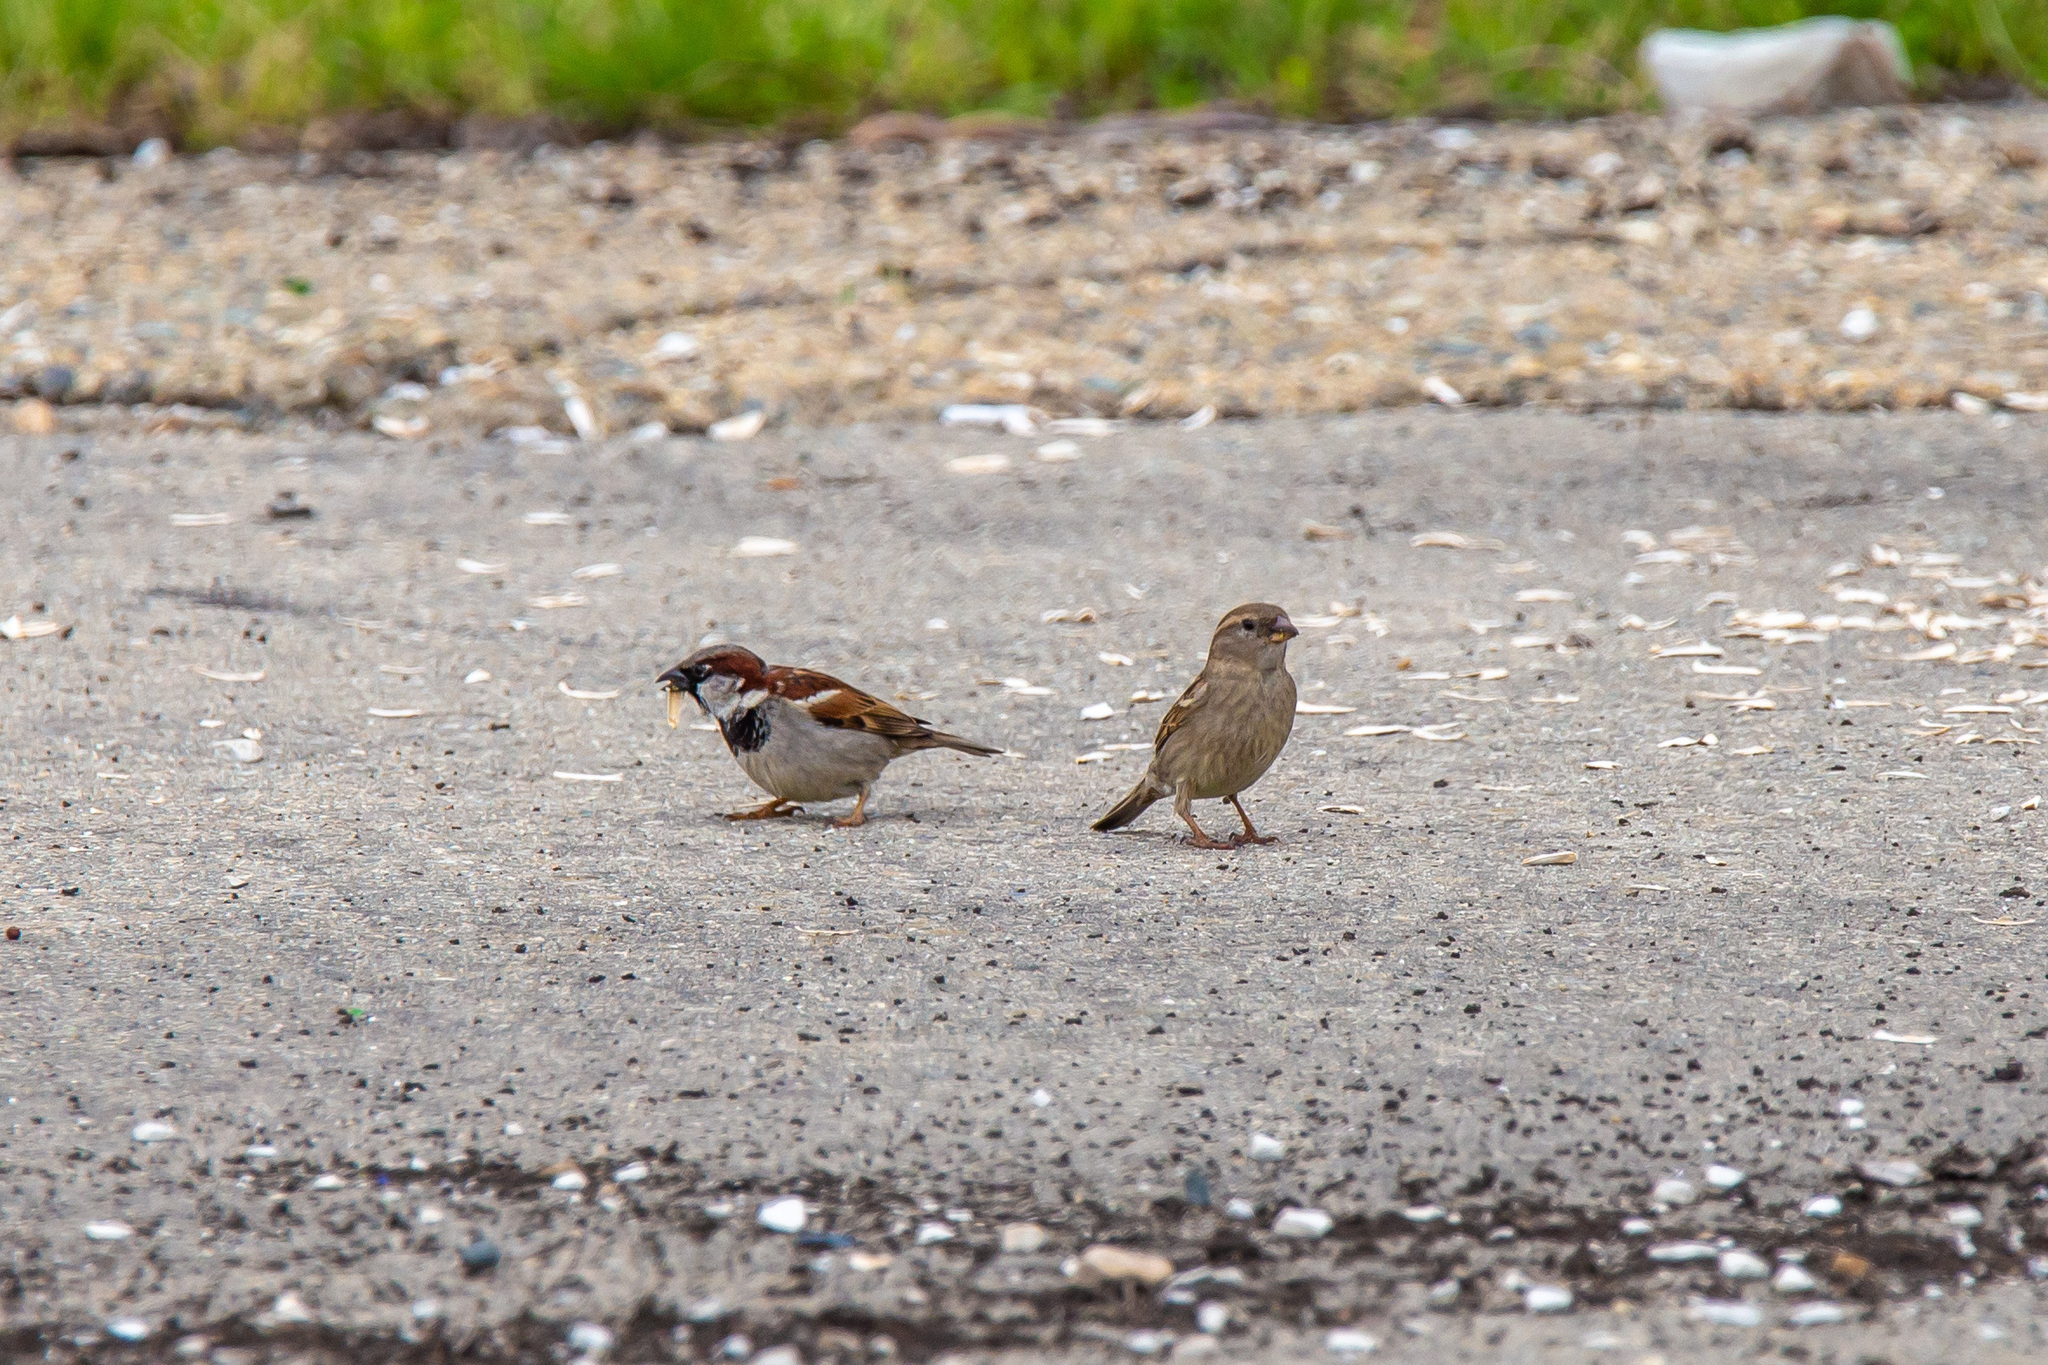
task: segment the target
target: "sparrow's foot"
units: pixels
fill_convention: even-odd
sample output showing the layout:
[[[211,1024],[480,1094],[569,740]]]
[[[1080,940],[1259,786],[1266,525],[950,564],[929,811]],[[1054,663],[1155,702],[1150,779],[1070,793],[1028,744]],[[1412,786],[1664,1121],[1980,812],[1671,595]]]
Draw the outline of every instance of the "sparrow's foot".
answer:
[[[1276,836],[1260,836],[1257,832],[1238,797],[1234,795],[1226,799],[1237,812],[1243,825],[1243,832],[1239,835],[1232,836],[1230,841],[1233,846],[1248,844],[1264,845],[1279,842]]]
[[[801,810],[801,806],[796,803],[784,801],[778,798],[767,802],[758,807],[723,815],[723,819],[732,822],[785,818],[789,818]]]
[[[1218,850],[1232,850],[1238,846],[1234,840],[1219,841],[1211,838],[1198,830],[1188,838],[1189,845],[1197,849]]]
[[[832,822],[833,827],[843,829],[858,827],[866,823],[865,806],[869,792],[863,788],[858,797],[854,809],[847,816]]]

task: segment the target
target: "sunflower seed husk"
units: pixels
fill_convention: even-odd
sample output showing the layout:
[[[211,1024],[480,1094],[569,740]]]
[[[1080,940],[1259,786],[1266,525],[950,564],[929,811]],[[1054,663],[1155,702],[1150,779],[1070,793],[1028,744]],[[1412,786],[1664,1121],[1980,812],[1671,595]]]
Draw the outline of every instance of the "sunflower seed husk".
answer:
[[[1357,711],[1358,707],[1333,704],[1298,702],[1295,708],[1295,715],[1318,716],[1351,714]]]
[[[762,536],[746,536],[741,539],[731,553],[734,558],[757,558],[796,555],[799,547],[793,542],[778,538]]]
[[[1577,852],[1566,850],[1536,855],[1522,860],[1522,866],[1570,865],[1576,863],[1578,857]]]
[[[1012,468],[1012,461],[1008,455],[997,453],[956,457],[947,462],[947,469],[954,474],[972,476],[1000,473]]]
[[[536,511],[525,514],[522,519],[525,524],[531,526],[565,526],[571,524],[572,519],[569,513],[557,511]]]
[[[35,639],[57,634],[63,629],[54,621],[34,619],[24,622],[17,614],[0,621],[0,638],[14,640]]]
[[[1033,458],[1041,462],[1050,463],[1063,463],[1078,460],[1081,454],[1081,450],[1078,444],[1072,440],[1060,439],[1040,446],[1033,452]]]
[[[1040,615],[1040,624],[1069,623],[1078,624],[1095,623],[1100,619],[1092,608],[1063,608],[1047,610]]]
[[[754,409],[713,423],[706,429],[706,433],[713,441],[728,442],[746,441],[759,434],[765,426],[768,414],[762,409]]]
[[[484,575],[501,573],[505,571],[506,565],[499,563],[493,563],[463,558],[457,560],[457,568],[465,574]],[[529,518],[529,524],[540,524],[531,522]]]
[[[212,513],[172,513],[169,519],[171,526],[179,528],[199,528],[223,526],[233,523],[233,514],[223,512]]]
[[[1098,660],[1106,665],[1114,667],[1133,667],[1135,662],[1131,657],[1119,653],[1107,652],[1098,652],[1097,656]]]
[[[262,670],[251,672],[233,672],[196,667],[193,671],[203,678],[224,683],[252,683],[262,681],[267,674]]]
[[[566,680],[558,681],[558,691],[564,696],[579,700],[609,700],[618,698],[621,694],[621,689],[599,690],[581,690],[570,687]]]
[[[621,575],[625,572],[620,564],[608,562],[602,562],[581,567],[571,572],[571,578],[577,580],[589,580]]]
[[[587,604],[587,598],[573,591],[552,594],[545,594],[529,599],[529,605],[537,609],[552,610],[580,607]]]
[[[594,774],[560,770],[555,770],[551,775],[556,779],[575,782],[614,783],[621,782],[623,775],[618,773],[606,774]]]

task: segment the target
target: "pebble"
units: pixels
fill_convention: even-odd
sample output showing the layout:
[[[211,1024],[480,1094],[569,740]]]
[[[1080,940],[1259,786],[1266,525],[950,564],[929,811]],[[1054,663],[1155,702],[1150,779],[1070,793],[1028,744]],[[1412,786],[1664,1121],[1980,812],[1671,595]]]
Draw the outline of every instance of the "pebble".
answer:
[[[1788,1313],[1786,1319],[1787,1325],[1797,1327],[1828,1325],[1843,1322],[1848,1316],[1848,1312],[1842,1305],[1831,1302],[1814,1302],[1797,1307]]]
[[[1864,1178],[1893,1187],[1909,1187],[1925,1182],[1929,1177],[1927,1171],[1917,1163],[1907,1159],[1894,1159],[1858,1163],[1857,1170]]]
[[[1174,1340],[1172,1334],[1149,1330],[1140,1330],[1127,1336],[1124,1341],[1125,1348],[1135,1354],[1146,1356],[1159,1355],[1172,1347]]]
[[[251,1161],[268,1160],[277,1157],[277,1149],[274,1145],[264,1143],[249,1145],[244,1152],[244,1158]]]
[[[1198,1330],[1208,1335],[1220,1335],[1228,1326],[1230,1314],[1226,1305],[1210,1299],[1198,1305],[1195,1314],[1195,1320]]]
[[[1852,1117],[1863,1114],[1866,1106],[1863,1100],[1855,1098],[1843,1098],[1837,1105],[1837,1113],[1843,1117]]]
[[[1442,1220],[1446,1215],[1444,1209],[1434,1204],[1407,1207],[1401,1211],[1401,1216],[1408,1221],[1419,1224]]]
[[[1175,1343],[1168,1359],[1177,1362],[1186,1362],[1213,1357],[1221,1351],[1220,1345],[1211,1337],[1204,1334],[1179,1338]]]
[[[438,1300],[430,1298],[423,1298],[412,1303],[409,1310],[414,1319],[420,1321],[431,1321],[442,1317],[444,1305]]]
[[[1663,1263],[1681,1263],[1704,1260],[1717,1259],[1720,1254],[1718,1248],[1709,1243],[1690,1241],[1651,1245],[1645,1253],[1651,1260]]]
[[[685,1317],[690,1323],[703,1324],[714,1322],[727,1315],[729,1310],[723,1301],[715,1296],[696,1301],[686,1310]]]
[[[1728,1165],[1714,1164],[1707,1167],[1704,1172],[1704,1180],[1711,1188],[1721,1191],[1731,1190],[1742,1184],[1746,1177],[1744,1172]]]
[[[1746,1250],[1738,1248],[1720,1252],[1718,1259],[1718,1270],[1723,1277],[1729,1279],[1762,1279],[1770,1274],[1770,1266],[1762,1258]]]
[[[613,1172],[612,1179],[615,1183],[625,1184],[645,1180],[651,1173],[646,1163],[637,1161],[628,1164]]]
[[[1369,1333],[1355,1328],[1337,1328],[1327,1332],[1324,1339],[1325,1349],[1333,1354],[1346,1355],[1365,1355],[1376,1351],[1379,1344],[1378,1339]]]
[[[1029,1097],[1030,1103],[1036,1108],[1044,1108],[1052,1104],[1052,1095],[1045,1089],[1041,1087],[1033,1090]]]
[[[1632,1217],[1623,1221],[1620,1226],[1620,1231],[1627,1236],[1647,1236],[1654,1230],[1654,1226],[1649,1220],[1638,1217]]]
[[[1817,1280],[1799,1264],[1786,1263],[1779,1266],[1771,1281],[1771,1286],[1775,1292],[1788,1295],[1811,1292],[1819,1286]]]
[[[151,1333],[151,1326],[146,1320],[136,1317],[124,1316],[110,1319],[104,1324],[105,1331],[112,1337],[125,1342],[136,1342],[146,1339]]]
[[[752,1365],[803,1365],[802,1357],[796,1347],[786,1344],[767,1348],[753,1357]]]
[[[1557,1286],[1530,1285],[1523,1291],[1524,1309],[1531,1313],[1554,1313],[1568,1311],[1574,1303],[1573,1294],[1569,1289]]]
[[[1454,1305],[1458,1300],[1462,1292],[1462,1282],[1454,1277],[1447,1277],[1430,1285],[1426,1293],[1427,1302],[1433,1307],[1444,1308]]]
[[[1839,1216],[1843,1208],[1842,1202],[1838,1197],[1831,1194],[1823,1194],[1810,1197],[1801,1206],[1801,1213],[1807,1217],[1824,1219]]]
[[[1324,1210],[1290,1207],[1282,1210],[1276,1218],[1271,1229],[1274,1235],[1285,1238],[1308,1240],[1320,1239],[1331,1231],[1334,1225],[1333,1220]]]
[[[1070,1265],[1069,1278],[1087,1280],[1136,1282],[1150,1289],[1170,1278],[1174,1272],[1173,1263],[1165,1257],[1108,1244],[1096,1244],[1088,1247]]]
[[[569,1192],[580,1191],[588,1187],[588,1177],[581,1171],[572,1169],[556,1175],[550,1184],[553,1189]]]
[[[1047,1244],[1049,1237],[1047,1230],[1039,1224],[1026,1222],[1003,1225],[999,1233],[999,1244],[1002,1252],[1008,1254],[1031,1254],[1040,1250]]]
[[[101,1242],[125,1240],[133,1236],[133,1227],[123,1222],[108,1220],[87,1223],[84,1227],[84,1233],[88,1240]]]
[[[1697,1189],[1688,1181],[1677,1178],[1667,1178],[1658,1181],[1652,1191],[1652,1198],[1654,1202],[1668,1206],[1680,1206],[1689,1204],[1697,1198]]]
[[[1968,1205],[1955,1205],[1944,1209],[1944,1220],[1952,1226],[1963,1228],[1972,1228],[1981,1226],[1985,1217],[1977,1207]]]
[[[761,1206],[761,1211],[754,1215],[754,1221],[771,1232],[802,1232],[804,1228],[804,1201],[793,1194],[787,1194],[779,1199],[772,1199]]]
[[[155,1120],[148,1120],[136,1124],[131,1132],[131,1139],[137,1143],[150,1144],[172,1140],[178,1136],[174,1127],[167,1123]]]
[[[500,1263],[501,1255],[499,1247],[489,1239],[478,1235],[458,1253],[465,1268],[474,1274],[492,1270]]]
[[[334,1173],[326,1173],[315,1178],[311,1183],[310,1188],[316,1191],[330,1191],[342,1189],[346,1183],[343,1177]]]
[[[313,1313],[295,1291],[286,1291],[277,1297],[270,1310],[271,1317],[277,1322],[293,1324],[313,1322]]]
[[[1285,1158],[1287,1149],[1283,1142],[1265,1133],[1254,1133],[1249,1140],[1247,1150],[1251,1160],[1268,1163],[1279,1162]]]
[[[957,1236],[956,1229],[944,1222],[929,1221],[918,1226],[915,1235],[915,1245],[925,1246],[952,1240]]]
[[[567,1343],[571,1350],[592,1355],[599,1355],[609,1350],[614,1343],[614,1334],[602,1325],[586,1321],[581,1321],[572,1325],[567,1334]]]
[[[1207,1174],[1199,1168],[1191,1168],[1185,1175],[1183,1185],[1184,1196],[1190,1204],[1196,1207],[1209,1207],[1211,1202],[1211,1190]]]
[[[1880,322],[1874,311],[1867,307],[1860,306],[1850,310],[1843,318],[1839,326],[1840,333],[1844,339],[1853,342],[1867,341],[1876,335],[1880,329]]]
[[[1723,1326],[1754,1327],[1762,1323],[1762,1310],[1755,1305],[1740,1301],[1699,1300],[1689,1305],[1688,1316],[1695,1320]]]
[[[746,1334],[734,1333],[722,1339],[717,1349],[718,1355],[728,1360],[746,1360],[752,1353],[752,1341]]]

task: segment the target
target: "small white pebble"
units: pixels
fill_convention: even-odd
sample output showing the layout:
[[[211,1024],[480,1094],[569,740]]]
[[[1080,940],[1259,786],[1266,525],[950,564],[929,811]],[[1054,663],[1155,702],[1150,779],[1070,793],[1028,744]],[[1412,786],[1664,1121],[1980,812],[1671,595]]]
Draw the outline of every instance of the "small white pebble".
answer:
[[[775,1232],[793,1234],[801,1231],[805,1225],[807,1216],[803,1200],[796,1196],[784,1196],[762,1205],[757,1214],[757,1223]]]
[[[957,1236],[955,1228],[944,1222],[928,1221],[918,1226],[915,1236],[916,1245],[925,1246],[952,1240]]]
[[[1867,341],[1876,335],[1880,327],[1880,320],[1871,308],[1859,306],[1846,313],[1838,327],[1843,339],[1853,342]]]
[[[1762,1320],[1761,1309],[1755,1305],[1740,1301],[1699,1300],[1689,1306],[1688,1316],[1695,1320],[1723,1326],[1754,1327],[1760,1325]]]
[[[126,1240],[134,1234],[131,1225],[118,1221],[108,1220],[87,1223],[84,1228],[85,1236],[92,1241],[115,1241]]]
[[[615,1171],[612,1176],[613,1181],[621,1184],[637,1182],[647,1179],[651,1171],[646,1163],[637,1161],[628,1164]]]
[[[1799,1264],[1786,1263],[1779,1266],[1771,1281],[1772,1289],[1779,1293],[1788,1295],[1812,1292],[1817,1286],[1817,1280]]]
[[[1531,1285],[1524,1290],[1524,1308],[1531,1313],[1554,1313],[1568,1311],[1573,1305],[1573,1294],[1569,1289],[1557,1286]]]
[[[1847,1310],[1839,1304],[1831,1302],[1815,1302],[1802,1305],[1789,1312],[1786,1318],[1787,1325],[1797,1327],[1827,1325],[1843,1322],[1848,1316]]]
[[[1952,1226],[1963,1228],[1972,1228],[1981,1226],[1984,1221],[1983,1213],[1976,1207],[1968,1205],[1955,1205],[1944,1209],[1944,1220]]]
[[[1619,1229],[1625,1236],[1647,1236],[1654,1230],[1654,1226],[1649,1220],[1638,1217],[1633,1217],[1623,1221]]]
[[[1248,1155],[1255,1161],[1271,1163],[1283,1160],[1286,1154],[1286,1145],[1279,1140],[1265,1133],[1253,1133],[1248,1144]]]
[[[568,1192],[578,1192],[588,1187],[588,1178],[579,1170],[569,1170],[556,1175],[552,1182],[552,1189]]]
[[[1053,1098],[1049,1092],[1042,1087],[1033,1090],[1029,1098],[1033,1106],[1039,1108],[1044,1108],[1050,1105]]]
[[[344,1188],[346,1183],[343,1177],[335,1173],[325,1173],[315,1178],[311,1183],[311,1189],[318,1191],[331,1191]]]
[[[1865,1102],[1857,1098],[1843,1098],[1837,1105],[1838,1114],[1843,1117],[1853,1117],[1865,1112]]]
[[[1742,1184],[1746,1177],[1744,1172],[1736,1168],[1721,1164],[1707,1166],[1704,1173],[1705,1182],[1713,1189],[1723,1191],[1730,1190]]]
[[[1718,1270],[1723,1277],[1729,1279],[1764,1279],[1770,1272],[1770,1265],[1754,1253],[1738,1248],[1722,1251],[1718,1258]]]
[[[1652,1198],[1654,1202],[1670,1206],[1679,1206],[1689,1204],[1697,1198],[1697,1188],[1684,1179],[1667,1178],[1657,1182],[1652,1191]]]
[[[1250,1200],[1240,1197],[1236,1197],[1227,1201],[1224,1210],[1226,1216],[1234,1220],[1242,1221],[1251,1220],[1255,1215],[1256,1209]]]
[[[131,1139],[137,1143],[150,1144],[172,1140],[177,1136],[175,1128],[168,1123],[153,1120],[137,1123],[131,1131]]]
[[[1229,1310],[1225,1304],[1211,1300],[1199,1304],[1196,1310],[1195,1319],[1198,1330],[1206,1334],[1215,1335],[1221,1334],[1229,1323]]]
[[[1334,1226],[1333,1220],[1324,1210],[1291,1207],[1281,1210],[1271,1228],[1274,1235],[1291,1239],[1314,1240],[1325,1236]]]
[[[1375,1336],[1356,1328],[1340,1328],[1327,1331],[1324,1341],[1325,1349],[1333,1354],[1346,1355],[1365,1355],[1376,1351],[1379,1343]]]
[[[1801,1211],[1806,1217],[1823,1219],[1837,1217],[1842,1211],[1842,1202],[1838,1197],[1830,1194],[1821,1194],[1809,1198],[1801,1205]]]
[[[151,1331],[150,1325],[146,1320],[135,1317],[116,1317],[105,1322],[105,1329],[108,1335],[125,1342],[135,1342],[143,1340],[149,1336]]]
[[[1401,1211],[1401,1216],[1408,1221],[1415,1223],[1425,1223],[1443,1220],[1445,1212],[1439,1205],[1429,1204],[1408,1207]]]
[[[614,1335],[609,1329],[595,1323],[585,1321],[573,1324],[567,1334],[567,1343],[572,1350],[591,1355],[599,1355],[609,1350],[614,1341]]]

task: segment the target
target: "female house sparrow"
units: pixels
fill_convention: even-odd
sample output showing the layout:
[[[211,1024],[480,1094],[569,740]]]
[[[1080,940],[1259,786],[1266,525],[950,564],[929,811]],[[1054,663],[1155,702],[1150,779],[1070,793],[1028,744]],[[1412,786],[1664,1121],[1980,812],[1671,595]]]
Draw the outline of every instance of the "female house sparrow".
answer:
[[[747,776],[774,797],[762,806],[726,815],[728,821],[773,818],[793,815],[797,804],[858,797],[852,813],[833,823],[842,829],[863,824],[872,784],[892,760],[922,749],[947,748],[978,756],[996,756],[1003,751],[940,732],[880,700],[821,672],[784,666],[771,667],[745,648],[725,645],[702,649],[656,678],[667,689],[668,723],[675,728],[686,694],[716,721],[733,756]]]
[[[1172,796],[1175,813],[1190,827],[1195,848],[1224,848],[1246,843],[1272,843],[1275,838],[1258,836],[1238,796],[1260,778],[1281,752],[1292,730],[1297,687],[1285,667],[1286,643],[1299,634],[1282,608],[1271,604],[1251,602],[1227,613],[1214,633],[1204,669],[1164,717],[1154,741],[1154,757],[1143,779],[1113,808],[1093,823],[1094,830],[1110,831],[1129,825],[1156,800]],[[1193,799],[1226,798],[1243,820],[1244,832],[1223,843],[1207,837],[1190,812]]]

